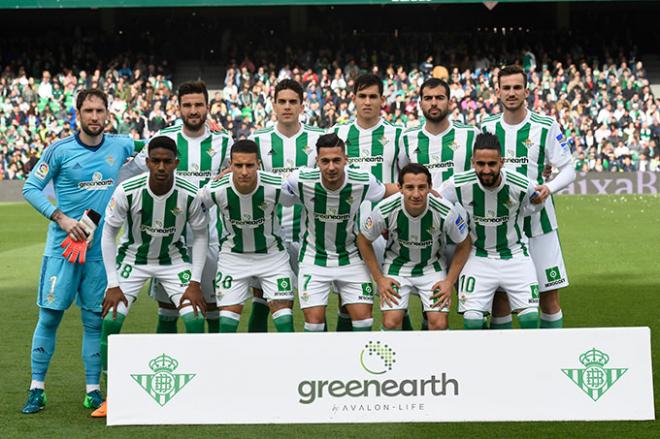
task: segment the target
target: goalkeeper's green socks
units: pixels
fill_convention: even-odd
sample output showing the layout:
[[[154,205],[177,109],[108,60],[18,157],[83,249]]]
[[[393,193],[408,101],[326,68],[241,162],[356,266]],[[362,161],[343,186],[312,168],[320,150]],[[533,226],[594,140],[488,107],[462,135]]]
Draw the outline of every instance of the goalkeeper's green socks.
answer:
[[[292,310],[288,308],[284,308],[274,312],[272,316],[274,324],[276,328],[277,332],[294,332],[293,315]]]
[[[552,314],[548,314],[541,312],[540,319],[540,328],[563,328],[563,314],[561,310],[556,313]]]
[[[252,303],[252,308],[248,323],[248,332],[268,332],[268,317],[270,310],[266,300],[262,298],[254,297]],[[221,333],[222,331],[222,318],[221,320]]]
[[[112,312],[109,312],[104,318],[102,323],[101,346],[101,352],[102,370],[107,371],[108,363],[108,335],[119,334],[126,316],[118,312],[115,319],[112,318]]]

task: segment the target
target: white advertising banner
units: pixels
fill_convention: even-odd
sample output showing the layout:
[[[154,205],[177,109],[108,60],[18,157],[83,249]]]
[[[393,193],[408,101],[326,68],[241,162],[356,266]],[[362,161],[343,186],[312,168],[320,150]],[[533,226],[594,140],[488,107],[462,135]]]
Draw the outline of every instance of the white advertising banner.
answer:
[[[401,422],[589,420],[654,420],[650,328],[601,328],[590,329],[479,331],[339,333],[152,335],[119,335],[110,337],[109,344],[108,399],[107,425],[167,424],[346,423]]]

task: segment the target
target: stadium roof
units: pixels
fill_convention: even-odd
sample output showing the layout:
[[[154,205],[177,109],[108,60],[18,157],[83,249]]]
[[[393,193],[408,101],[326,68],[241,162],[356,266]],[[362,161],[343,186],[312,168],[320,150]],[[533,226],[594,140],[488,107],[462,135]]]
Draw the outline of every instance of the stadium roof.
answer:
[[[37,9],[41,8],[48,9],[77,8],[134,8],[157,7],[189,7],[212,6],[267,6],[326,5],[393,4],[428,4],[493,3],[529,3],[529,0],[501,0],[497,2],[484,2],[480,0],[0,0],[0,9]],[[537,0],[535,1],[556,2],[557,0]],[[599,0],[586,0],[590,2]],[[568,2],[569,0],[559,0]]]

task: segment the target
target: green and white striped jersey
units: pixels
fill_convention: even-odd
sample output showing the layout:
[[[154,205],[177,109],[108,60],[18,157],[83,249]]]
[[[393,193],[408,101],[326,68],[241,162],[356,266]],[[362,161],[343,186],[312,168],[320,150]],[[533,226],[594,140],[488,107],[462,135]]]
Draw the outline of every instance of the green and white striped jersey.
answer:
[[[386,184],[397,182],[399,167],[399,162],[402,158],[402,152],[399,147],[399,142],[403,127],[393,125],[382,119],[372,128],[366,129],[360,128],[356,121],[335,126],[329,130],[345,141],[349,165],[354,168],[369,172],[380,181]]]
[[[208,207],[217,206],[217,223],[222,223],[225,233],[220,240],[220,253],[276,253],[285,250],[280,235],[280,226],[275,211],[275,207],[281,200],[282,196],[291,200],[291,195],[282,191],[283,181],[281,176],[263,171],[258,171],[258,180],[255,189],[249,194],[242,194],[236,188],[233,182],[233,173],[227,174],[217,181],[212,181],[201,189],[200,196],[204,205]]]
[[[484,119],[481,123],[481,131],[495,134],[498,138],[502,148],[502,155],[507,169],[514,170],[538,184],[543,184],[542,172],[546,164],[550,164],[556,167],[561,167],[571,162],[571,153],[559,125],[554,118],[540,115],[527,109],[527,114],[524,120],[518,125],[508,125],[501,114]],[[527,236],[538,236],[549,232],[558,228],[554,204],[551,196],[544,202],[543,209],[525,219],[524,231]]]
[[[372,175],[367,172],[346,167],[345,171],[344,184],[335,191],[328,190],[323,186],[321,173],[319,169],[304,168],[291,174],[287,180],[287,189],[304,207],[305,230],[299,255],[299,262],[306,264],[331,267],[344,266],[361,261],[355,241],[356,237],[355,217],[363,200],[380,201],[385,193],[385,186]]]
[[[119,228],[124,225],[124,235],[121,240],[116,259],[117,264],[125,263],[135,265],[168,265],[181,262],[191,262],[182,237],[187,225],[194,230],[207,229],[207,216],[197,192],[197,187],[184,179],[175,175],[173,186],[169,192],[160,196],[154,195],[148,184],[149,174],[142,174],[125,181],[118,186],[106,210],[105,222],[111,226]]]
[[[426,130],[425,126],[406,130],[401,137],[400,147],[405,153],[405,163],[417,163],[425,165],[431,173],[433,187],[440,188],[443,182],[448,180],[455,172],[463,172],[471,169],[472,150],[476,136],[479,132],[476,127],[452,121],[447,130],[437,135],[432,135]]]
[[[301,124],[300,129],[294,136],[287,137],[280,133],[275,126],[256,131],[250,138],[259,145],[259,156],[263,170],[281,175],[284,179],[292,172],[301,167],[314,167],[316,154],[316,143],[318,138],[326,132],[324,130]],[[276,211],[286,241],[299,242],[301,237],[301,226],[302,206],[296,205],[289,207],[278,205]]]
[[[464,207],[468,214],[468,222],[476,256],[498,259],[508,259],[518,256],[528,256],[527,239],[522,230],[524,217],[527,212],[540,208],[531,204],[531,198],[535,192],[535,185],[526,177],[514,171],[501,169],[501,183],[497,188],[489,189],[482,186],[474,170],[456,174],[446,182],[441,190],[441,196],[454,203],[458,202]]]
[[[415,277],[441,271],[447,268],[442,248],[447,236],[454,242],[459,243],[464,241],[468,234],[467,225],[455,206],[447,201],[432,195],[428,196],[426,209],[420,216],[412,217],[405,208],[403,195],[398,193],[379,202],[361,226],[361,232],[369,241],[374,241],[387,229],[388,234],[383,271],[384,275],[407,276]]]

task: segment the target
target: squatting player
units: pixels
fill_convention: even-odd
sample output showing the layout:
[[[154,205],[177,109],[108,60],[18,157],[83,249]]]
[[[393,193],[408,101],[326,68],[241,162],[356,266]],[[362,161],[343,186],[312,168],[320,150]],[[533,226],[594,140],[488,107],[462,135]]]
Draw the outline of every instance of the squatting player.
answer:
[[[244,302],[250,297],[249,287],[255,284],[259,285],[270,308],[277,332],[293,332],[293,278],[284,241],[281,237],[279,218],[276,211],[279,202],[294,198],[282,189],[284,180],[279,175],[259,170],[258,145],[250,140],[239,140],[231,147],[230,172],[217,181],[213,181],[200,190],[200,196],[205,206],[217,206],[218,222],[222,221],[225,226],[225,235],[221,238],[215,285],[217,301],[220,311],[220,332],[236,332],[239,324]]]
[[[354,121],[334,126],[330,131],[335,133],[344,141],[349,165],[354,168],[369,172],[378,180],[384,184],[396,184],[402,152],[399,148],[399,142],[403,128],[392,124],[381,117],[381,110],[385,100],[383,93],[383,82],[378,76],[371,74],[365,74],[358,77],[355,81],[352,97],[356,112],[356,116]],[[337,331],[351,331],[349,316],[344,312],[340,311],[337,324]],[[385,244],[385,238],[374,241],[374,246],[378,259],[382,262]],[[371,212],[372,202],[362,204],[359,213],[358,223]],[[412,329],[408,318],[406,316],[405,329]]]
[[[476,139],[472,158],[473,170],[453,175],[443,186],[440,194],[450,202],[462,204],[469,214],[469,224],[473,249],[461,273],[458,284],[459,313],[463,314],[465,329],[481,329],[484,324],[484,317],[491,312],[495,290],[500,289],[506,292],[512,309],[517,312],[521,328],[538,328],[538,301],[539,291],[534,264],[529,254],[526,237],[522,232],[523,218],[527,210],[533,210],[533,201],[538,209],[541,205],[533,183],[526,177],[514,171],[502,169],[503,161],[497,136],[489,134],[479,134]]]
[[[102,237],[103,260],[107,279],[107,288],[103,302],[103,321],[101,347],[103,369],[107,371],[107,344],[109,336],[120,332],[126,317],[139,292],[147,281],[156,279],[168,295],[168,299],[178,307],[188,333],[203,333],[205,304],[200,283],[208,246],[208,222],[206,213],[197,194],[197,187],[175,173],[178,163],[176,142],[169,137],[159,136],[150,140],[146,162],[149,172],[124,181],[116,189],[106,211],[106,223]],[[192,232],[192,256],[188,252],[182,237],[187,228]],[[91,415],[95,417],[106,416],[106,402]],[[122,225],[126,230],[118,249],[116,239]]]
[[[410,294],[414,291],[420,296],[424,310],[427,314],[429,329],[446,329],[448,325],[448,313],[453,287],[470,253],[471,245],[466,223],[456,206],[431,194],[432,182],[431,172],[422,165],[414,163],[403,166],[398,176],[400,192],[379,202],[368,217],[363,221],[357,243],[361,254],[377,285],[383,313],[383,328],[387,330],[400,329],[409,301]],[[387,230],[388,234],[384,266],[382,270],[376,258],[371,242]],[[457,246],[450,268],[445,260],[442,248],[448,236]]]
[[[305,320],[305,331],[316,332],[325,331],[325,310],[331,288],[338,292],[349,313],[353,331],[370,331],[372,326],[373,287],[367,267],[361,259],[355,243],[355,217],[363,201],[379,201],[385,196],[395,193],[398,189],[395,184],[384,185],[372,175],[364,171],[348,168],[344,142],[335,134],[326,134],[319,138],[316,145],[317,154],[316,161],[318,169],[303,168],[292,173],[285,184],[286,188],[304,206],[305,230],[299,256],[298,293]]]
[[[103,134],[108,116],[108,103],[106,94],[96,88],[80,91],[76,99],[77,119],[81,130],[76,134],[55,142],[46,149],[24,185],[23,194],[27,201],[43,215],[51,220],[43,258],[38,296],[39,317],[33,337],[31,354],[32,380],[27,401],[22,410],[25,414],[36,413],[46,405],[45,379],[49,364],[55,349],[56,332],[65,311],[75,299],[80,308],[83,327],[83,339],[82,356],[85,367],[86,394],[83,406],[96,409],[104,400],[99,383],[101,371],[100,341],[101,335],[101,305],[106,284],[99,239],[103,222],[98,225],[95,240],[92,230],[79,221],[87,208],[103,214],[117,182],[120,168],[127,158],[134,154],[135,144],[130,138]],[[63,257],[60,244],[68,237],[72,240],[89,242],[85,263],[71,262]],[[58,204],[54,207],[42,191],[52,179]]]
[[[559,328],[563,326],[563,314],[560,306],[558,289],[568,286],[568,278],[559,241],[557,219],[551,194],[573,182],[576,175],[572,162],[570,150],[558,124],[554,118],[540,115],[526,108],[525,103],[529,94],[525,73],[519,66],[508,66],[499,71],[498,78],[498,96],[503,107],[503,113],[485,119],[481,124],[482,131],[497,135],[501,146],[506,168],[517,171],[536,183],[540,201],[543,205],[540,211],[525,218],[524,233],[529,239],[529,251],[536,267],[540,293],[541,328]],[[511,315],[504,296],[498,294],[495,300],[491,327],[502,328],[511,328]],[[551,165],[559,169],[559,173],[552,181],[545,183],[542,176],[545,165]]]
[[[259,130],[249,137],[259,145],[259,158],[262,170],[274,173],[286,178],[291,172],[300,167],[314,167],[315,147],[316,141],[325,131],[300,123],[300,116],[304,109],[303,88],[296,80],[284,79],[275,86],[274,94],[273,111],[278,121],[274,126]],[[297,259],[300,245],[302,206],[284,207],[278,204],[276,211],[286,246],[290,256],[291,267],[296,275],[298,266]],[[248,325],[248,332],[266,332],[269,308],[261,290],[255,289],[252,310]]]
[[[233,142],[231,137],[226,131],[211,129],[207,121],[209,108],[208,93],[205,83],[201,81],[189,81],[181,84],[177,90],[178,108],[183,124],[162,129],[154,136],[165,136],[174,140],[177,146],[179,163],[177,167],[177,175],[184,178],[200,189],[213,177],[219,174],[227,160],[229,150]],[[221,225],[215,222],[216,216],[211,208],[209,226],[209,249],[202,277],[201,286],[206,299],[206,316],[209,332],[219,332],[219,315],[215,300],[214,283],[218,251],[218,238],[222,233]],[[157,282],[149,293],[159,301],[159,315],[157,333],[176,333],[178,312],[169,300],[168,295]],[[140,172],[147,171],[145,151],[126,167]],[[185,235],[186,242],[191,241],[192,236],[189,230]]]

